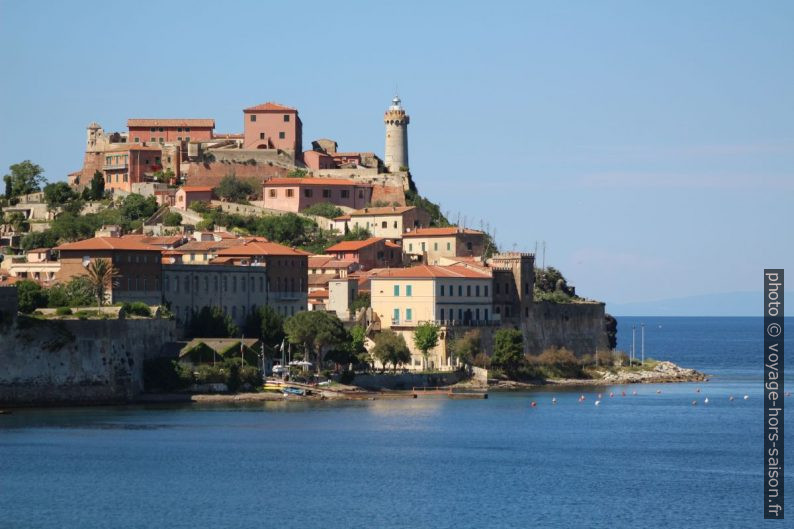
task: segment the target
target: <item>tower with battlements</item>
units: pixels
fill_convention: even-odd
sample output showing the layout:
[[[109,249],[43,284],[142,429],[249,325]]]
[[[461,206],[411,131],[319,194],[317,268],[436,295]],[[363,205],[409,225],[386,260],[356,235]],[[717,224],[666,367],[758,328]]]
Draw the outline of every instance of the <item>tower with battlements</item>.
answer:
[[[398,96],[395,96],[391,105],[384,114],[384,120],[386,136],[385,143],[384,162],[389,171],[394,172],[403,171],[407,170],[409,166],[408,159],[408,146],[407,129],[410,119],[401,105],[401,101]]]

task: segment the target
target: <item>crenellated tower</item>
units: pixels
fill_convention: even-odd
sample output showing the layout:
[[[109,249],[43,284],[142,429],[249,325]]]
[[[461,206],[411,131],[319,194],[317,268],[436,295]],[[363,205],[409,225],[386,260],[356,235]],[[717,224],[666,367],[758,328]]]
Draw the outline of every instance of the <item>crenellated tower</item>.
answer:
[[[392,104],[384,114],[384,122],[386,130],[384,161],[386,167],[392,172],[397,172],[403,170],[407,170],[409,166],[408,159],[408,148],[407,129],[410,119],[401,105],[401,101],[397,95],[392,101]]]

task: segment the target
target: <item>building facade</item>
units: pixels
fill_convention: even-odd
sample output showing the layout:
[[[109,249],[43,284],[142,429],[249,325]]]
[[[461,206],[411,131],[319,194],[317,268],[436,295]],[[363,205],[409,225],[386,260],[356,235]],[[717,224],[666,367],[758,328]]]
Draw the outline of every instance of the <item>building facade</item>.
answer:
[[[88,275],[87,270],[91,262],[100,259],[106,259],[111,261],[118,274],[107,292],[107,302],[112,303],[130,301],[139,301],[152,305],[159,305],[162,299],[161,288],[162,279],[161,248],[123,237],[96,237],[76,242],[63,244],[55,248],[59,253],[60,268],[56,275],[56,281],[65,282],[75,277]]]
[[[112,148],[102,153],[103,164],[102,169],[106,190],[120,190],[131,193],[133,184],[144,182],[156,172],[162,169],[162,152],[159,147],[124,144]]]
[[[174,199],[175,205],[178,209],[187,210],[191,203],[200,201],[209,202],[212,200],[213,192],[213,188],[210,186],[183,186],[177,190]]]
[[[243,149],[277,149],[288,152],[296,159],[300,159],[302,154],[302,125],[297,109],[271,102],[244,109],[244,130]]]
[[[215,123],[214,119],[129,119],[127,123],[128,127],[128,138],[131,143],[168,143],[212,140]]]
[[[367,229],[374,237],[381,237],[399,242],[406,231],[429,227],[430,221],[430,215],[422,209],[412,206],[390,206],[388,207],[373,207],[360,209],[334,219],[334,227],[343,234],[354,228]]]
[[[265,182],[263,186],[263,201],[265,208],[282,211],[299,212],[315,204],[326,203],[355,209],[362,208],[370,202],[372,194],[372,185],[359,183],[345,179],[317,178],[273,178]]]
[[[485,235],[482,231],[472,230],[453,226],[441,228],[420,228],[403,234],[403,251],[414,259],[430,265],[437,265],[442,258],[457,257],[480,257],[484,253]]]
[[[217,252],[218,259],[225,258],[246,258],[250,260],[251,265],[262,265],[267,268],[268,290],[268,303],[284,316],[290,316],[307,308],[308,277],[308,253],[271,242],[259,240],[250,240],[243,244],[224,249]]]
[[[259,307],[268,305],[268,291],[267,268],[256,263],[252,263],[243,260],[233,264],[197,266],[176,264],[163,266],[163,299],[169,306],[172,312],[180,323],[187,324],[193,315],[199,312],[204,307],[217,307],[230,317],[238,326],[243,324],[248,316]]]
[[[340,261],[352,261],[358,263],[360,270],[368,270],[374,268],[399,267],[403,265],[402,250],[400,246],[380,237],[373,237],[368,239],[359,241],[343,241],[326,249],[326,253],[333,256]]]

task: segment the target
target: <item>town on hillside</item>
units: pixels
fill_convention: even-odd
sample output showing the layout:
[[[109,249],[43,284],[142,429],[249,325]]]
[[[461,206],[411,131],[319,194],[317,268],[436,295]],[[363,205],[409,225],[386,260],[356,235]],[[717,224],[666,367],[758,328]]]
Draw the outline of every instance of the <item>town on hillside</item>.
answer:
[[[242,109],[242,132],[218,132],[211,118],[128,118],[126,130],[109,132],[96,122],[88,124],[82,166],[62,180],[46,183],[42,168],[27,159],[11,166],[4,180],[0,298],[25,317],[51,320],[165,318],[175,322],[174,341],[146,355],[163,355],[193,364],[215,362],[218,354],[247,350],[267,373],[286,371],[289,363],[313,370],[347,370],[363,364],[378,369],[445,372],[469,366],[513,368],[524,357],[560,347],[579,357],[614,349],[614,320],[605,314],[603,303],[582,298],[555,268],[537,269],[533,252],[500,252],[489,232],[450,223],[436,204],[421,196],[410,170],[408,151],[409,114],[396,96],[383,114],[385,153],[340,150],[335,140],[321,137],[304,146],[299,110],[272,101]]]

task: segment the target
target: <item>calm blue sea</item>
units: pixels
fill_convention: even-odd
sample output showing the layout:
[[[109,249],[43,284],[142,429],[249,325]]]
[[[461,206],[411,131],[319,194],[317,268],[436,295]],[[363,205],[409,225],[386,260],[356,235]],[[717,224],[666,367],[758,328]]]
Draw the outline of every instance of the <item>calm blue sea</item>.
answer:
[[[713,376],[708,383],[604,388],[586,391],[587,401],[578,404],[579,391],[494,394],[488,400],[454,401],[445,399],[376,401],[348,403],[269,403],[250,405],[92,408],[18,411],[0,418],[0,528],[39,528],[339,528],[726,528],[783,527],[785,523],[762,521],[762,321],[754,318],[619,318],[620,348],[629,350],[632,323],[646,322],[646,355],[707,371]],[[601,407],[592,405],[598,391],[605,393]],[[785,479],[790,498],[794,491],[792,478]],[[794,321],[787,319],[788,336],[794,334]],[[789,472],[794,446],[789,435]],[[790,403],[786,417],[794,429]],[[788,386],[794,391],[789,369]]]

